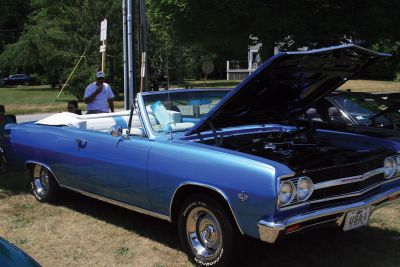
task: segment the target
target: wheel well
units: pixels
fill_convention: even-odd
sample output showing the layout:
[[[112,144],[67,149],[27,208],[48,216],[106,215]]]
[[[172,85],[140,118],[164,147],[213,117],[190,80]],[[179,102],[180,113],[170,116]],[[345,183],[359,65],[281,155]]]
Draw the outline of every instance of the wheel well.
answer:
[[[35,165],[38,165],[46,169],[54,180],[58,185],[59,187],[60,185],[60,184],[58,180],[54,174],[49,168],[44,165],[39,163],[30,162],[26,164],[26,169],[28,170],[30,177],[28,178],[31,178],[34,174],[34,169]]]
[[[25,167],[26,167],[26,170],[28,170],[30,176],[29,179],[33,174],[33,172],[34,166],[37,164],[33,163],[27,163]]]
[[[205,194],[213,198],[223,207],[225,211],[232,223],[239,232],[241,232],[237,223],[237,222],[227,201],[221,194],[216,191],[212,189],[197,185],[184,185],[178,189],[178,190],[175,194],[172,204],[171,209],[171,222],[175,224],[178,219],[180,207],[187,198],[193,194]]]

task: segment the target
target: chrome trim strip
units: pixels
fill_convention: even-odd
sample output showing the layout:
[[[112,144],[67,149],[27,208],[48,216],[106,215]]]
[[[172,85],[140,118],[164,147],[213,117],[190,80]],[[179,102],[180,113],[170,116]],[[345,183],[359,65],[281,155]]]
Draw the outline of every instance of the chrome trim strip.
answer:
[[[70,187],[69,186],[61,185],[61,187],[69,190],[74,191],[83,195],[105,202],[118,206],[134,211],[140,213],[154,217],[171,222],[170,217],[166,215],[161,214],[154,212],[141,208],[125,203],[118,201],[105,197],[95,194],[91,193],[81,190]]]
[[[171,199],[169,212],[170,216],[170,220],[172,221],[172,217],[171,219],[172,213],[172,205],[176,194],[179,189],[184,186],[189,185],[193,185],[202,187],[213,190],[214,191],[223,197],[227,203],[234,218],[236,224],[241,234],[244,235],[244,233],[240,226],[234,213],[230,202],[226,194],[221,190],[215,187],[208,185],[196,182],[182,182],[177,188],[173,194]]]
[[[46,168],[52,175],[60,186],[61,186],[61,184],[59,180],[55,174],[50,167],[46,164],[36,161],[29,160],[25,162],[25,168],[27,168],[27,165],[30,164],[35,164],[40,165]]]
[[[39,162],[33,161],[25,161],[25,167],[29,164],[37,164],[42,166],[46,168],[53,176],[61,187],[90,197],[98,200],[112,204],[118,206],[137,212],[154,217],[171,222],[171,220],[169,216],[150,211],[145,209],[121,202],[105,197],[91,193],[81,190],[73,188],[69,186],[64,185],[60,183],[57,177],[48,165]]]
[[[291,206],[283,207],[280,208],[281,211],[308,205],[311,204],[340,199],[346,198],[359,196],[364,194],[378,187],[386,184],[392,182],[396,181],[400,179],[400,177],[397,177],[397,178],[382,182],[366,189],[343,195],[339,195],[334,197],[327,198],[315,200],[297,204]]]
[[[384,169],[382,166],[381,168],[375,169],[360,175],[342,178],[328,181],[315,184],[314,186],[316,190],[325,188],[330,187],[342,185],[359,182],[366,180],[374,176],[379,174],[384,173]]]
[[[345,205],[338,206],[330,208],[327,208],[307,213],[296,215],[288,218],[282,221],[274,221],[260,220],[257,224],[261,240],[270,243],[274,243],[281,232],[289,226],[323,217],[338,214],[345,213],[352,210],[366,207],[371,206],[375,206],[381,204],[380,202],[386,201],[392,197],[400,197],[400,186],[387,190],[371,197],[365,200]],[[377,210],[374,207],[373,211]]]
[[[144,125],[143,125],[146,132],[147,133],[150,140],[154,139],[156,137],[152,129],[150,121],[144,102],[142,95],[139,92],[137,95],[136,101],[138,105],[141,119]]]

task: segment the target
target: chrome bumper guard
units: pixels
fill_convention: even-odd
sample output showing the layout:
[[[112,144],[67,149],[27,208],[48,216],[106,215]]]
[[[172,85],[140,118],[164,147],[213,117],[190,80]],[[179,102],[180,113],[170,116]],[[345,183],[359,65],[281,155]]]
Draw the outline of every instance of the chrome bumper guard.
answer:
[[[294,225],[308,222],[314,220],[319,219],[324,223],[324,217],[332,218],[333,215],[339,215],[335,220],[338,226],[341,225],[347,212],[353,210],[365,207],[372,206],[372,211],[377,206],[387,201],[400,197],[400,186],[396,187],[376,195],[372,196],[368,199],[350,204],[333,207],[319,210],[308,213],[296,215],[297,216],[290,217],[282,221],[272,221],[260,220],[257,225],[260,237],[261,240],[270,243],[274,243],[280,234],[285,232],[289,227]],[[304,228],[301,227],[295,231],[300,231]],[[313,224],[316,225],[321,224],[321,222]],[[314,225],[307,225],[307,228]],[[332,221],[332,219],[330,219],[325,222]]]

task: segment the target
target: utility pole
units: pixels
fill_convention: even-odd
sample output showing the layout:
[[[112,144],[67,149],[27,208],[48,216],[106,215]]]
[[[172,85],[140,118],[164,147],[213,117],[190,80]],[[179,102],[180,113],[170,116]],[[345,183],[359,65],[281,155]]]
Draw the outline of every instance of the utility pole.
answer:
[[[140,91],[147,91],[147,85],[148,74],[147,65],[147,26],[146,13],[145,0],[122,0],[123,26],[123,35],[124,39],[123,43],[124,55],[124,103],[125,109],[129,109],[135,98],[135,92],[134,88],[135,84],[135,73],[134,69],[135,65],[135,48],[133,40],[134,40],[134,29],[135,15],[134,2],[137,1],[139,18],[138,23],[139,27],[137,27],[139,37],[139,41],[137,45],[138,49],[138,66],[140,66]]]
[[[133,0],[122,0],[123,16],[123,21],[127,22],[123,24],[124,48],[124,105],[126,109],[129,109],[134,101],[135,96],[134,93],[134,81],[135,77],[134,72],[134,50],[133,37],[134,11]]]

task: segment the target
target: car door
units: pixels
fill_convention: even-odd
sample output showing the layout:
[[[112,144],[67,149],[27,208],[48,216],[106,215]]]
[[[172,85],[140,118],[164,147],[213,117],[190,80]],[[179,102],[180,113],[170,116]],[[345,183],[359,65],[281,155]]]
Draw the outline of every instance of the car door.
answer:
[[[94,131],[78,131],[75,137],[76,155],[76,166],[72,166],[75,173],[74,178],[69,181],[70,185],[74,188],[102,196],[139,207],[144,208],[149,208],[149,204],[147,192],[147,170],[148,154],[150,147],[150,142],[147,137],[132,136],[128,141],[118,137],[114,137],[107,133]]]

